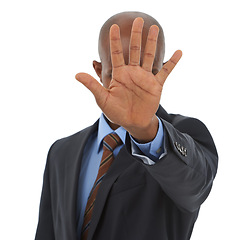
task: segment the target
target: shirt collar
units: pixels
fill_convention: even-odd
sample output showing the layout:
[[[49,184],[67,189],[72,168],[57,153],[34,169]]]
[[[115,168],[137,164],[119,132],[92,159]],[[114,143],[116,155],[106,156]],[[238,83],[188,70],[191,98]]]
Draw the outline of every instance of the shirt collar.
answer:
[[[115,130],[111,129],[111,128],[108,124],[105,118],[103,113],[102,113],[99,120],[98,132],[97,139],[98,153],[100,150],[102,145],[102,141],[104,138],[106,136],[111,133],[115,133],[119,136],[123,143],[125,143],[126,131],[123,127],[120,126],[120,127]]]

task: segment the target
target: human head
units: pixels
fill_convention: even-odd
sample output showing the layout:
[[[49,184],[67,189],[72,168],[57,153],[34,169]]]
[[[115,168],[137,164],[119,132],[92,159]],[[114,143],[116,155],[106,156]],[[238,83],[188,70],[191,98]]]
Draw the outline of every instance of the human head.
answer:
[[[93,64],[94,68],[102,83],[104,87],[108,88],[111,80],[112,67],[110,49],[109,36],[109,32],[110,28],[113,24],[117,24],[120,28],[121,39],[122,43],[124,57],[125,59],[125,63],[128,64],[129,50],[129,45],[131,33],[132,24],[135,18],[142,17],[144,21],[144,25],[142,33],[142,40],[141,57],[140,64],[141,64],[148,33],[149,29],[151,25],[157,25],[159,28],[159,35],[158,37],[156,53],[153,65],[153,74],[156,74],[162,67],[165,50],[164,34],[162,28],[158,22],[151,16],[141,12],[123,12],[115,15],[108,19],[103,25],[100,31],[99,38],[98,47],[99,55],[101,62],[94,61]]]

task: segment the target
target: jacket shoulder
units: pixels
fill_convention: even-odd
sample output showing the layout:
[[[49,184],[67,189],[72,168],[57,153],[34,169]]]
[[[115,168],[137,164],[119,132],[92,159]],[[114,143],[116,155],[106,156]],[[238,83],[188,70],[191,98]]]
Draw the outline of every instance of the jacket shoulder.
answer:
[[[48,158],[50,157],[63,156],[70,153],[73,154],[79,151],[88,138],[93,132],[97,130],[98,125],[98,121],[94,123],[94,125],[88,127],[78,132],[66,137],[56,140],[49,149]]]

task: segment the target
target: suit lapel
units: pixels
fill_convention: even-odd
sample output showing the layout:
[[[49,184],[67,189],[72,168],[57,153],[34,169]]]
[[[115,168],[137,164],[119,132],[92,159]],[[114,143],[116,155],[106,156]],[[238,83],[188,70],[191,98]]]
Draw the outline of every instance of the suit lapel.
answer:
[[[91,134],[95,131],[97,131],[98,121],[92,126],[87,128],[72,136],[74,138],[70,140],[69,145],[68,154],[66,163],[64,167],[65,169],[65,176],[66,176],[64,184],[64,196],[66,196],[66,203],[65,208],[66,206],[65,213],[67,214],[66,219],[69,219],[66,222],[66,230],[69,231],[68,237],[69,235],[71,239],[77,239],[77,230],[76,232],[77,224],[76,220],[77,204],[77,200],[78,182],[81,165],[84,148],[87,141]]]

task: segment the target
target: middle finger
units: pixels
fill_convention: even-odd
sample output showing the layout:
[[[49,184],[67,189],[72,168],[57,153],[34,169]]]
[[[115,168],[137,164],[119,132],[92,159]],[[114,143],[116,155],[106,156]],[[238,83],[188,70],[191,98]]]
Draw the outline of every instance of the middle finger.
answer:
[[[129,51],[129,65],[133,65],[134,66],[139,65],[140,62],[141,48],[142,32],[144,21],[142,18],[139,17],[135,19],[132,26],[130,42]]]

